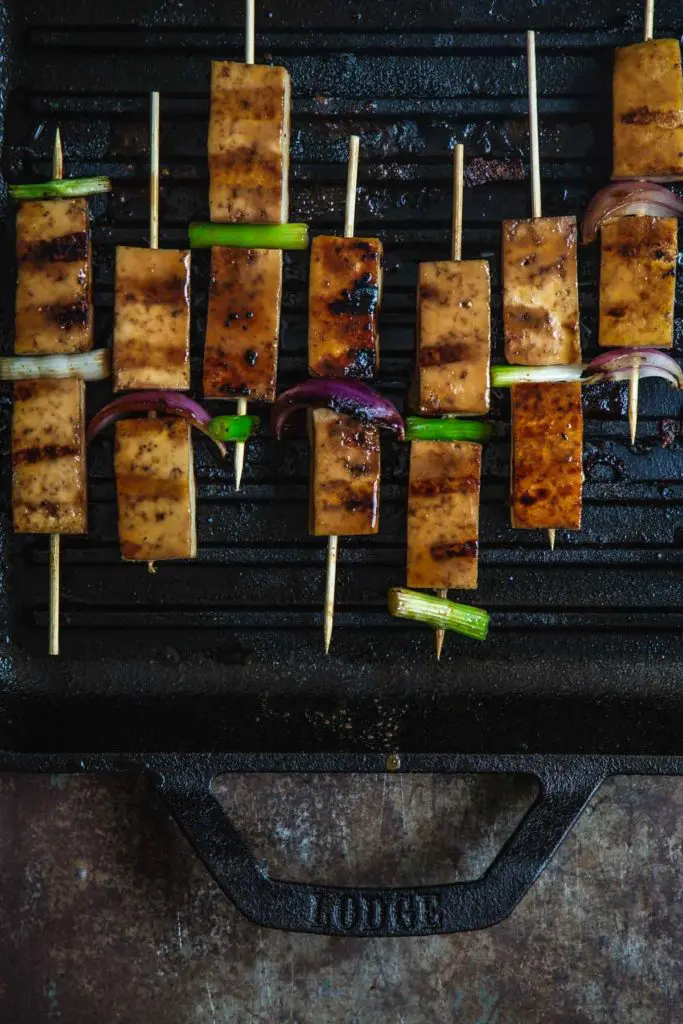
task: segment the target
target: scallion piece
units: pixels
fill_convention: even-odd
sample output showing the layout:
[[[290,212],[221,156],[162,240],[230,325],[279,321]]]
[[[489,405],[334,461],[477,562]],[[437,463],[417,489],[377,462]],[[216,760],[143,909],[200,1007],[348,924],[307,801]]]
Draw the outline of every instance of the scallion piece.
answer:
[[[434,419],[411,416],[406,418],[406,441],[418,440],[439,441],[468,441],[484,443],[490,440],[493,434],[493,425],[489,422],[454,418]]]
[[[276,225],[205,223],[194,222],[188,227],[191,248],[207,248],[215,246],[263,249],[302,250],[307,248],[309,243],[308,228],[307,224],[282,224]]]
[[[549,383],[581,381],[584,368],[581,364],[571,365],[532,366],[522,365],[503,365],[491,367],[491,386],[498,388],[504,388],[523,383]]]
[[[10,185],[9,190],[11,197],[16,200],[35,200],[55,198],[74,198],[103,193],[111,191],[111,180],[105,177],[59,179],[38,183]]]
[[[223,442],[244,442],[255,432],[259,425],[260,421],[259,417],[251,415],[240,416],[236,415],[222,415],[213,418],[208,425],[209,434],[216,439]]]
[[[110,350],[102,348],[83,353],[60,355],[17,355],[0,358],[0,381],[17,381],[35,379],[59,379],[74,378],[86,381],[97,381],[105,379],[110,376],[111,365]]]
[[[489,627],[490,617],[485,610],[403,588],[391,588],[388,597],[389,611],[395,616],[423,622],[436,629],[444,629],[458,632],[468,637],[482,641],[486,639]]]

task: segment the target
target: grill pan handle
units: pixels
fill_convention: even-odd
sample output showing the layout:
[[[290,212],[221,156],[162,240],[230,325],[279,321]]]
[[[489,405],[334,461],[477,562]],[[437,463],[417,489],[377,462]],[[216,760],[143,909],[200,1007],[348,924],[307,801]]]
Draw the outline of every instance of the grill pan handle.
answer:
[[[532,886],[605,777],[599,766],[581,759],[570,759],[545,771],[534,771],[541,785],[538,797],[485,873],[475,880],[437,886],[362,888],[304,884],[271,879],[246,846],[245,842],[211,792],[215,771],[206,760],[184,757],[182,770],[163,770],[154,780],[162,798],[221,889],[247,918],[259,925],[278,929],[338,936],[420,936],[464,931],[488,927],[504,919]]]

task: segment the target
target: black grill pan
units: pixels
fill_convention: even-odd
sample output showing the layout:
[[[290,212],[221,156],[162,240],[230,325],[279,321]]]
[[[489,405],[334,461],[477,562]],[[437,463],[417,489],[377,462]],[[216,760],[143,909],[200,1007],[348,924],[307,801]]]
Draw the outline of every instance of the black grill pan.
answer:
[[[504,917],[531,884],[603,778],[615,772],[683,772],[683,682],[681,572],[683,553],[681,450],[660,446],[659,419],[678,415],[679,400],[661,384],[643,386],[637,446],[626,446],[625,395],[619,386],[586,395],[584,528],[578,535],[561,533],[553,556],[543,535],[511,531],[507,506],[509,403],[497,398],[495,440],[487,449],[482,497],[481,585],[476,600],[492,612],[492,637],[483,646],[449,635],[443,662],[436,665],[431,632],[393,621],[386,611],[386,589],[404,580],[407,449],[388,444],[383,454],[381,535],[341,542],[336,627],[331,657],[322,658],[323,543],[305,534],[308,452],[304,442],[275,443],[264,435],[249,445],[244,489],[239,495],[204,444],[197,444],[200,554],[196,564],[162,566],[156,576],[120,562],[116,534],[111,438],[94,444],[90,456],[90,536],[62,541],[62,658],[47,658],[47,538],[13,536],[9,513],[9,394],[3,391],[0,557],[0,745],[5,770],[148,771],[225,892],[253,919],[267,925],[336,934],[413,935],[486,926]],[[502,217],[529,216],[524,31],[537,28],[544,213],[577,213],[610,176],[611,50],[643,33],[640,0],[562,0],[533,6],[520,0],[415,3],[288,0],[259,11],[257,56],[289,67],[293,79],[292,220],[307,220],[315,231],[341,230],[347,135],[363,137],[357,230],[382,237],[386,248],[386,296],[382,318],[382,389],[402,403],[412,366],[417,263],[449,255],[450,147],[458,139],[467,145],[464,256],[491,259],[494,294],[494,358],[501,360],[499,233]],[[10,0],[0,11],[0,78],[5,180],[47,178],[54,126],[62,124],[67,176],[104,173],[114,178],[114,195],[94,201],[96,344],[107,345],[111,334],[113,246],[147,241],[147,93],[162,91],[162,244],[181,244],[188,220],[208,218],[206,145],[210,57],[241,59],[243,4],[208,0],[66,0]],[[222,771],[385,771],[528,771],[541,779],[540,798],[487,873],[477,882],[419,890],[342,890],[272,881],[210,796],[212,779]],[[286,259],[280,387],[306,376],[306,253]],[[13,321],[13,215],[3,190],[0,342],[11,352]],[[581,253],[580,280],[584,353],[596,352],[596,252]],[[199,386],[208,267],[206,254],[197,254],[193,274],[193,381]],[[658,0],[657,35],[676,35],[680,28],[676,0]],[[107,400],[108,386],[87,386],[91,412]],[[675,349],[683,345],[679,318]]]

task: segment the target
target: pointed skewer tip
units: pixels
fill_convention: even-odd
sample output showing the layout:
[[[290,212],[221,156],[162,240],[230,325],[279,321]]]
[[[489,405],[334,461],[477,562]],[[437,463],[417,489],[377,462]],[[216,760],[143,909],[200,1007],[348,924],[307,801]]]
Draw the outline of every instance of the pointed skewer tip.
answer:
[[[556,529],[547,529],[549,544],[551,552],[555,551],[556,535]]]

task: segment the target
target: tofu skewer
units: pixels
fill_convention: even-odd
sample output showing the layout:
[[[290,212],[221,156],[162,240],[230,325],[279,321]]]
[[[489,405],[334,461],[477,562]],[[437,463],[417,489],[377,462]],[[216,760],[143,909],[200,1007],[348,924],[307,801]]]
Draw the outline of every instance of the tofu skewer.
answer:
[[[420,383],[420,412],[433,413],[486,412],[489,401],[490,323],[490,290],[488,266],[480,260],[461,265],[464,179],[464,145],[457,144],[453,153],[453,208],[450,262],[420,265],[418,300],[418,368]],[[468,442],[412,441],[408,509],[408,587],[434,586],[438,580],[447,580],[459,588],[476,587],[481,447]],[[435,631],[436,657],[440,661],[445,635],[443,628]],[[448,587],[437,587],[438,597],[448,598]]]
[[[152,92],[150,106],[150,250],[126,248],[117,250],[116,317],[114,344],[115,389],[184,390],[189,387],[189,288],[190,254],[185,251],[159,249],[159,92]],[[115,426],[115,467],[120,547],[124,560],[147,562],[149,572],[155,572],[156,560],[196,557],[196,504],[191,427],[188,421],[150,414],[146,419],[120,419]],[[174,359],[166,368],[169,336]],[[140,352],[140,346],[146,329],[149,344]]]
[[[527,52],[531,173],[532,221],[505,221],[503,225],[503,256],[505,347],[508,362],[534,365],[579,363],[580,347],[577,267],[577,225],[574,217],[542,218],[542,207],[539,146],[535,33],[530,30],[527,34]],[[554,525],[548,528],[549,547],[554,550],[556,530]],[[513,450],[513,526],[515,514],[515,455]],[[513,415],[516,405],[514,396],[515,388],[524,388],[528,385],[513,385]],[[561,385],[570,389],[574,385]]]
[[[221,62],[212,63],[211,112],[209,135],[210,202],[212,220],[225,223],[284,224],[288,218],[288,160],[290,105],[290,81],[285,68],[255,65],[255,0],[246,0],[245,17],[245,63]],[[282,285],[283,255],[280,249],[212,247],[212,265],[204,365],[204,389],[207,397],[237,400],[237,415],[247,414],[247,394],[258,400],[274,402],[277,370]],[[244,467],[245,443],[237,442],[234,451],[235,487],[240,490]]]
[[[326,578],[324,602],[324,621],[323,628],[325,655],[329,653],[333,629],[338,551],[338,534],[329,535],[326,564]],[[344,238],[350,238],[354,237],[359,155],[359,136],[351,135],[349,142],[349,147],[347,171],[347,184],[345,202]],[[315,455],[312,451],[311,458],[315,460]]]
[[[614,178],[651,178],[654,172],[662,171],[661,177],[680,176],[683,171],[683,78],[679,40],[654,40],[654,0],[645,0],[643,43],[616,50],[613,89],[614,125]],[[673,312],[677,250],[677,223],[673,218],[621,218],[603,226],[602,241],[600,345],[657,345],[670,348],[673,343]],[[637,430],[640,369],[634,364],[629,381],[628,398],[629,443],[635,444]],[[653,109],[643,105],[643,86],[656,87],[658,97]],[[636,325],[624,305],[631,305],[642,324]],[[628,339],[619,336],[621,327],[631,331]]]
[[[59,617],[60,613],[60,572],[61,550],[61,537],[60,533],[50,534],[49,563],[49,638],[48,653],[52,656],[58,656],[60,647]],[[63,178],[63,151],[60,130],[57,126],[54,143],[52,167],[52,177],[56,180]]]

